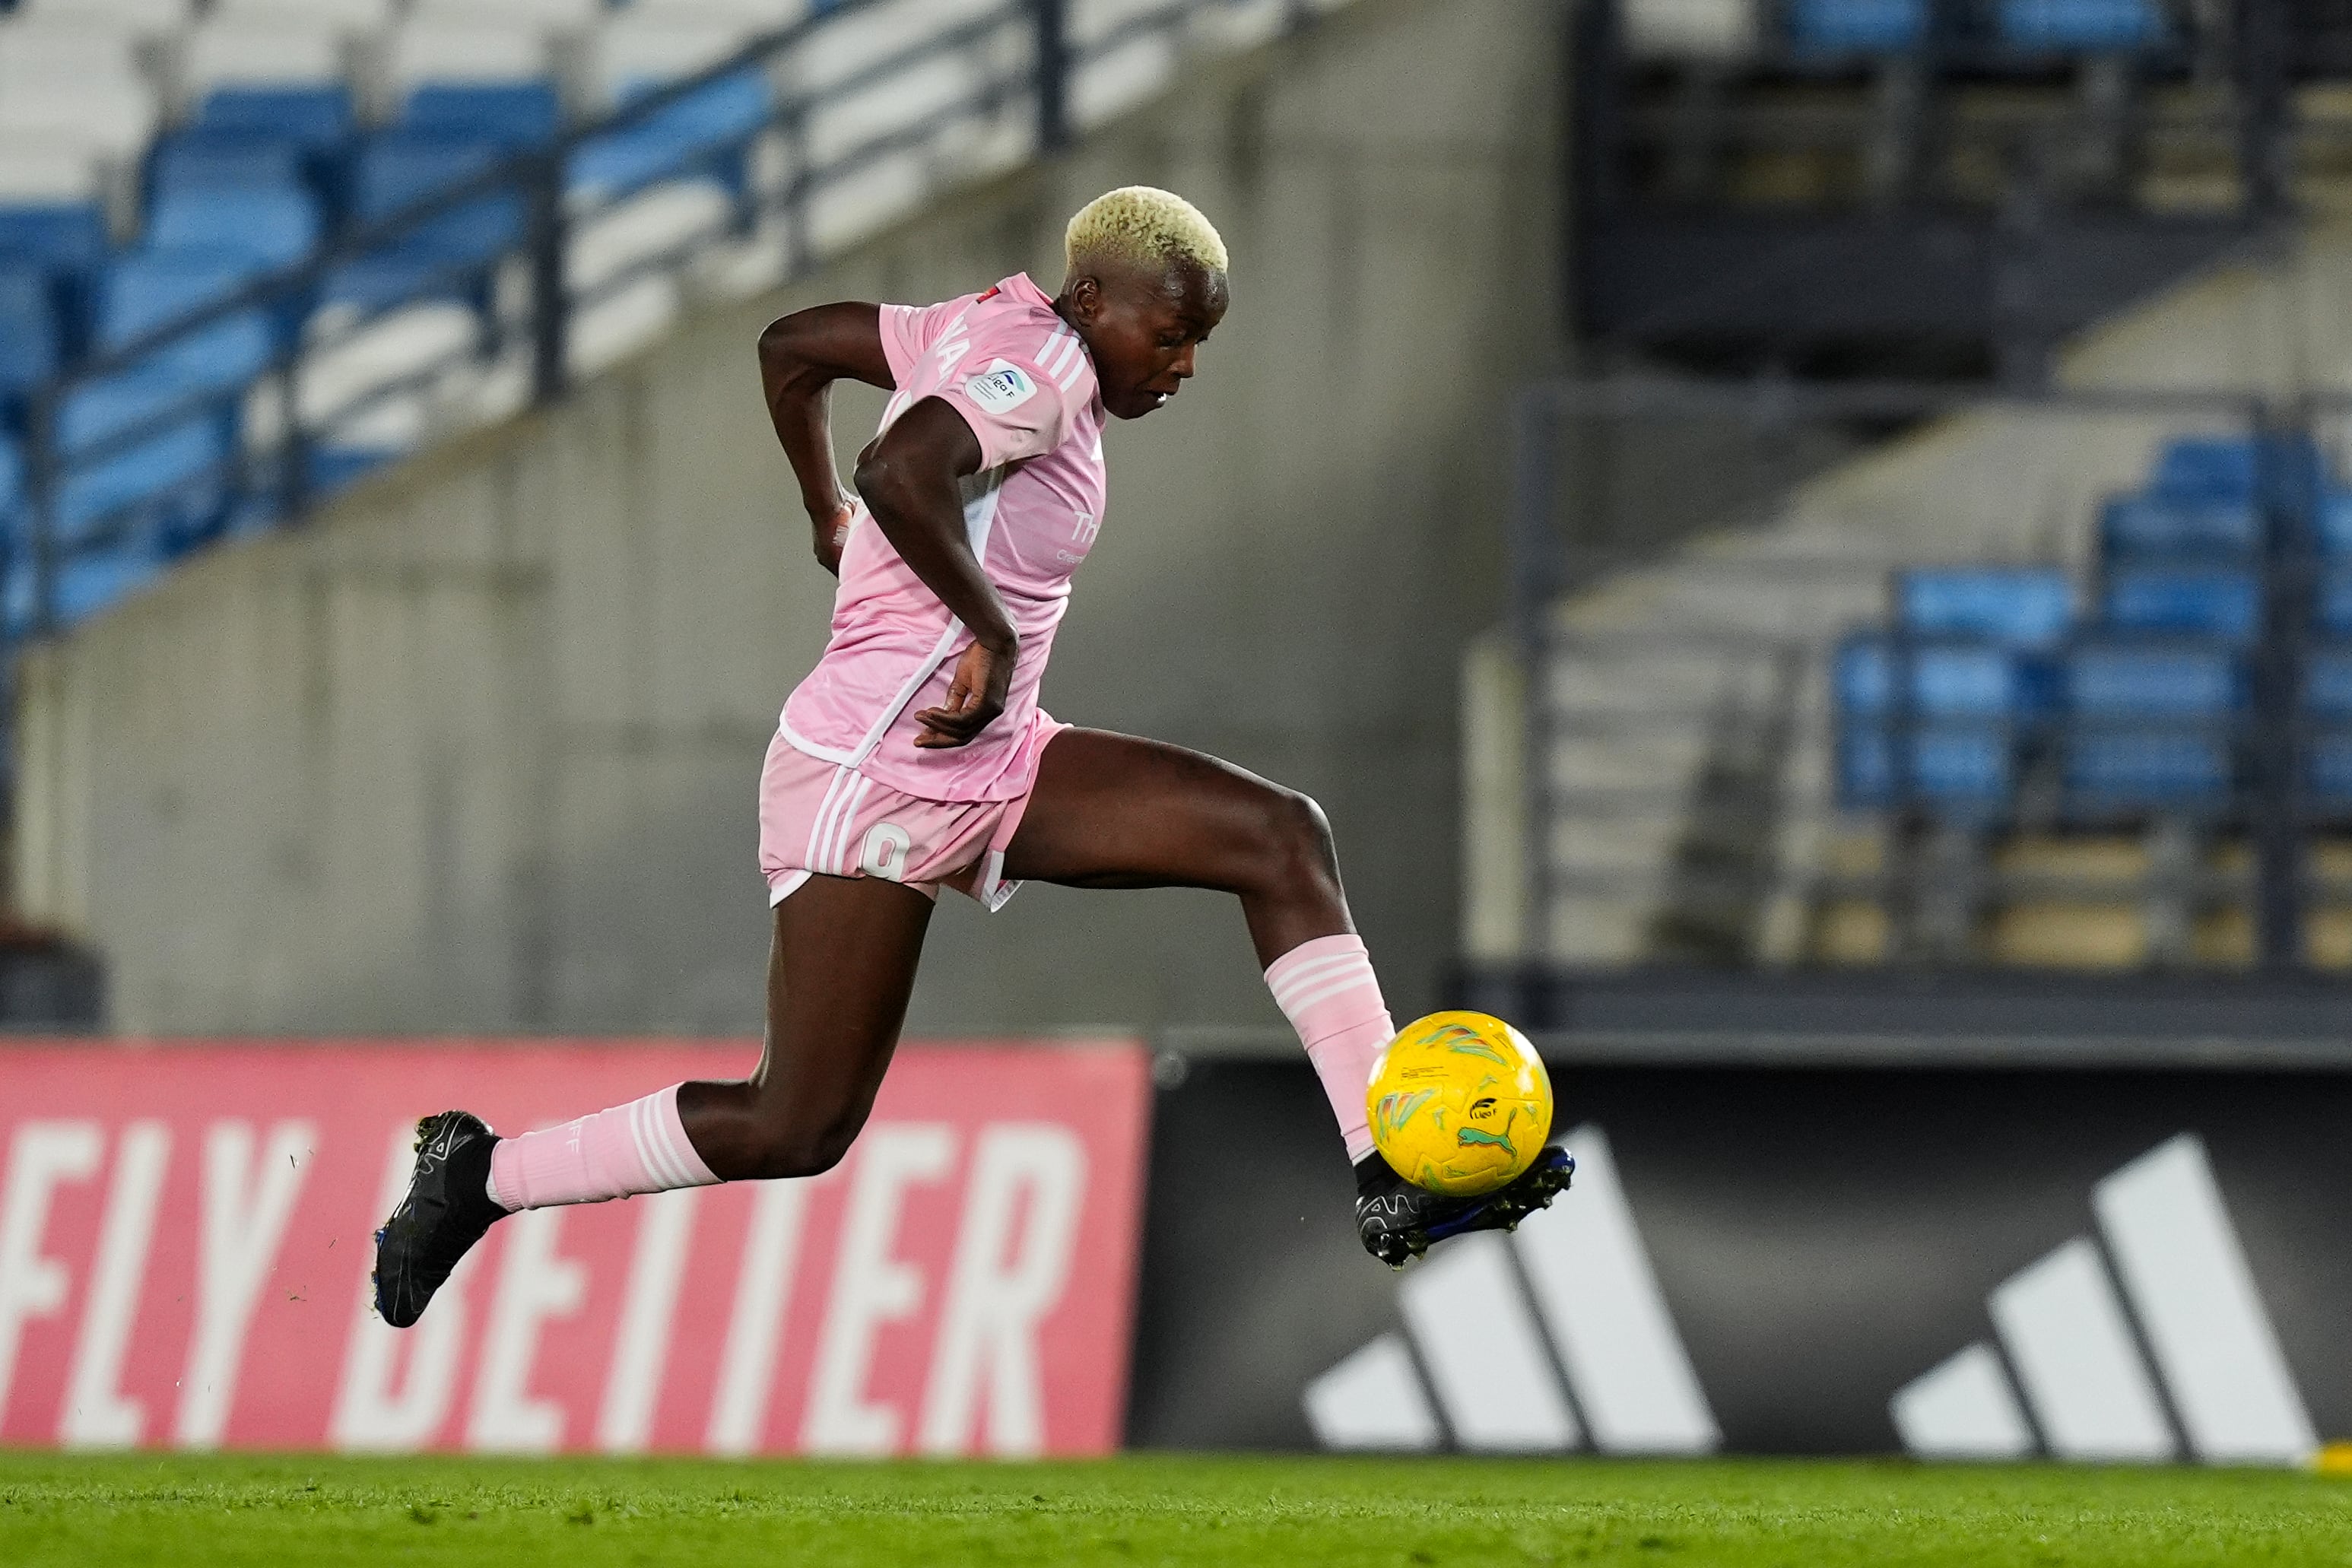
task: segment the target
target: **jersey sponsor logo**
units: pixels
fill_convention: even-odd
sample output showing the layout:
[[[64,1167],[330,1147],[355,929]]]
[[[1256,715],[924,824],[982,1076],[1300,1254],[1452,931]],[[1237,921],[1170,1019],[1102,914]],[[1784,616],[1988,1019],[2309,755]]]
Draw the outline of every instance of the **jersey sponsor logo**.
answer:
[[[998,359],[984,372],[968,378],[963,384],[966,395],[976,405],[987,412],[1000,415],[1011,412],[1031,399],[1037,391],[1034,382],[1020,367]]]

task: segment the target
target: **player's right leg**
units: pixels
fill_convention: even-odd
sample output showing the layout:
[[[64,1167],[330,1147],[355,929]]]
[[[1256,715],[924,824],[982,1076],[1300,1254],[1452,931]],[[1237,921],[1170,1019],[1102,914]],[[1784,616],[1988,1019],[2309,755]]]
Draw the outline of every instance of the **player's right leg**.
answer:
[[[684,1083],[556,1128],[501,1140],[469,1112],[448,1110],[420,1121],[416,1169],[406,1196],[377,1237],[375,1305],[385,1321],[401,1328],[415,1322],[461,1258],[498,1219],[518,1209],[591,1202],[719,1181],[813,1175],[837,1163],[866,1121],[897,1043],[933,904],[922,891],[883,879],[813,876],[774,907],[765,1048],[757,1070],[745,1081]]]
[[[1475,1198],[1445,1197],[1411,1185],[1375,1151],[1366,1115],[1366,1085],[1375,1060],[1392,1035],[1390,1016],[1363,942],[1355,934],[1328,824],[1313,801],[1213,758],[1165,743],[1092,730],[1070,729],[1059,732],[1045,749],[1027,807],[1004,855],[1004,876],[1091,888],[1202,887],[1236,894],[1274,1000],[1295,1026],[1327,1093],[1357,1180],[1356,1218],[1362,1245],[1381,1260],[1398,1266],[1439,1239],[1473,1230],[1509,1227],[1549,1203],[1567,1185],[1574,1165],[1564,1151],[1550,1147],[1509,1187]]]

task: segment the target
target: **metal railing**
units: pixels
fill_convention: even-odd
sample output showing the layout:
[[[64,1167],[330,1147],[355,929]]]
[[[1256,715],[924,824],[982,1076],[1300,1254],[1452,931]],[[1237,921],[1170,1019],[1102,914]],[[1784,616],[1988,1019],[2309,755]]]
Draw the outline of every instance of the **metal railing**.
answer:
[[[1078,34],[1070,0],[1009,0],[864,63],[814,89],[782,79],[804,47],[887,6],[889,0],[840,0],[824,13],[754,38],[727,58],[646,93],[371,222],[349,225],[297,264],[263,274],[131,340],[73,362],[32,391],[26,403],[21,535],[5,565],[30,564],[29,605],[14,594],[5,636],[43,635],[59,626],[58,574],[73,560],[124,543],[143,529],[169,535],[177,506],[191,500],[205,538],[236,514],[277,523],[299,518],[314,496],[313,453],[389,400],[418,390],[463,363],[508,353],[528,365],[526,401],[541,405],[564,396],[572,372],[571,331],[580,313],[728,237],[774,233],[784,247],[781,279],[804,274],[819,258],[811,216],[828,193],[901,154],[936,152],[956,127],[987,122],[1016,132],[1025,156],[1051,156],[1070,145],[1076,130],[1076,93],[1089,68],[1140,43],[1181,45],[1222,20],[1250,38],[1302,29],[1334,0],[1172,0],[1118,8],[1108,25]],[[60,420],[76,393],[139,369],[160,354],[258,311],[269,324],[274,349],[259,378],[200,387],[68,450]],[[304,368],[403,307],[455,294],[471,297],[481,310],[480,338],[367,387],[316,417],[305,408]],[[585,193],[570,180],[580,153],[748,72],[771,82],[766,117],[727,135],[696,142],[637,180]],[[522,215],[520,244],[448,258],[396,298],[371,300],[322,327],[311,312],[340,268],[388,252],[439,220],[487,201],[505,201]],[[630,258],[584,288],[566,278],[567,241],[593,220],[658,184],[714,175],[733,193],[723,217]],[[74,482],[112,458],[205,419],[224,429],[225,454],[166,489],[60,513]],[[828,108],[872,93],[949,56],[971,66],[961,90],[920,116],[814,154],[808,131]],[[245,419],[256,385],[273,387],[277,430],[266,437]],[[750,168],[768,150],[788,172],[769,180]]]
[[[2315,590],[2343,562],[2318,559],[2312,497],[2264,473],[2258,506],[2265,544],[2241,563],[2259,577],[2260,626],[2240,650],[2249,684],[2242,707],[2182,723],[2212,731],[2233,765],[2226,788],[2197,799],[2102,810],[2064,778],[2065,747],[2096,722],[2053,713],[2015,723],[2016,782],[1990,805],[1945,805],[1896,783],[1884,800],[1858,801],[1838,785],[1832,656],[1845,634],[1876,627],[1900,664],[1909,646],[1890,602],[1896,575],[1916,567],[2033,564],[2063,569],[2086,605],[2102,584],[2094,527],[2101,498],[2138,489],[2148,456],[2170,436],[2222,434],[2315,443],[2341,485],[2352,472],[2352,394],[2323,389],[2284,400],[2250,393],[2153,389],[2053,393],[2011,399],[1940,384],[1765,384],[1620,380],[1536,385],[1519,399],[1510,559],[1511,633],[1519,670],[1527,952],[1538,960],[1580,952],[1566,925],[1589,907],[1617,908],[1654,933],[1681,921],[1748,922],[1748,935],[1653,954],[1757,962],[1768,908],[1865,900],[1888,912],[1899,957],[1968,962],[1967,921],[2004,900],[2138,900],[2173,922],[2159,948],[2179,952],[2179,928],[2199,910],[2231,905],[2251,923],[2254,958],[2269,968],[2305,963],[2312,910],[2352,907],[2347,868],[2313,854],[2314,834],[2352,831],[2352,800],[2312,787],[2313,744],[2352,728],[2310,711],[2304,697]],[[2003,859],[2003,846],[2121,833],[2146,859],[2128,888],[2048,859]],[[1879,725],[1895,757],[1933,721],[1913,708],[1899,668]],[[1984,435],[1939,457],[1932,444],[1980,413]],[[1870,865],[1839,865],[1839,839],[1862,831],[1874,847]],[[1916,469],[1905,470],[1902,441],[1921,438]]]

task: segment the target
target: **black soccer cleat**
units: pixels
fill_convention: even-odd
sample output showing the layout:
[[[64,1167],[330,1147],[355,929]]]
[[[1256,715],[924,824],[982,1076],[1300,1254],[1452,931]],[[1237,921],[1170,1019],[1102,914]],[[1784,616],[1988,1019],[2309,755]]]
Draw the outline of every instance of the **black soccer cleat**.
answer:
[[[1548,1144],[1527,1171],[1497,1192],[1476,1197],[1447,1197],[1413,1185],[1393,1171],[1376,1151],[1358,1163],[1356,1212],[1360,1239],[1369,1254],[1398,1268],[1441,1239],[1474,1231],[1513,1228],[1528,1215],[1544,1208],[1569,1185],[1576,1164],[1567,1150]]]
[[[499,1139],[480,1119],[462,1110],[447,1110],[418,1121],[415,1173],[404,1198],[375,1237],[374,1305],[383,1321],[398,1329],[413,1325],[466,1253],[506,1211],[488,1196],[488,1183],[492,1148]]]

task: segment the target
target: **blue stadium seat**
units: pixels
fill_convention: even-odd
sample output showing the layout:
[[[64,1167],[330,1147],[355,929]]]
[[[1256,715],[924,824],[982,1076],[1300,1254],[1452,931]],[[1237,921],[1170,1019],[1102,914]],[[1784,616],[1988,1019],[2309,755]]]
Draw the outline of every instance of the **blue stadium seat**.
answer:
[[[92,534],[144,523],[183,533],[200,531],[218,516],[226,501],[228,477],[225,468],[232,449],[223,420],[201,415],[161,430],[127,449],[88,463],[69,463],[59,482],[57,514],[60,540],[71,542]]]
[[[2315,503],[2314,521],[2316,545],[2323,553],[2331,556],[2352,555],[2352,491],[2330,488],[2321,492]]]
[[[371,310],[417,298],[451,295],[484,302],[484,269],[498,255],[520,243],[523,229],[522,200],[515,194],[500,193],[468,200],[404,233],[394,244],[338,268],[324,286],[325,298]],[[362,223],[379,220],[495,165],[507,151],[492,141],[397,131],[373,137],[362,152],[357,176],[357,217]]]
[[[2161,451],[2147,487],[2150,494],[2183,499],[2223,499],[2255,500],[2264,498],[2262,481],[2267,479],[2272,500],[2292,500],[2304,487],[2324,488],[2326,463],[2315,444],[2307,436],[2289,435],[2259,440],[2251,437],[2201,437],[2173,439]]]
[[[2331,636],[2352,637],[2352,565],[2336,565],[2324,570],[2320,576],[2315,599],[2313,622],[2315,630]]]
[[[2162,41],[2165,30],[2162,17],[2152,0],[1999,0],[1998,27],[2003,40],[2021,48],[2063,51],[2094,51],[2143,47]]]
[[[562,125],[556,86],[551,81],[513,82],[424,85],[411,92],[398,119],[399,129],[414,132],[490,142],[510,150],[551,141]]]
[[[156,147],[151,164],[151,186],[159,195],[183,190],[242,189],[303,189],[306,177],[306,153],[301,144],[290,136],[252,128],[200,125],[163,139]]]
[[[2316,717],[2352,719],[2352,646],[2318,644],[2305,650],[2302,702],[2305,713]]]
[[[1908,707],[1922,717],[2018,720],[2034,717],[2049,709],[2047,680],[2038,662],[2011,649],[1986,644],[1919,643],[1901,651],[1909,662]],[[1880,717],[1894,711],[1898,649],[1885,635],[1867,631],[1851,636],[1838,648],[1832,670],[1838,711],[1851,717]]]
[[[1895,584],[1896,616],[1903,627],[1919,637],[1976,637],[2021,647],[2046,647],[2062,639],[2073,622],[2074,589],[2066,574],[2061,569],[1973,567],[1914,570],[1899,574]]]
[[[1921,725],[1910,731],[1905,751],[1908,787],[1899,787],[1895,771],[1896,745],[1884,729],[1852,725],[1840,731],[1837,746],[1837,791],[1842,805],[1859,809],[1917,806],[1953,815],[1979,816],[1998,813],[2013,802],[2016,785],[2016,752],[2008,731],[1997,726],[1940,723]]]
[[[102,261],[108,251],[107,226],[102,210],[96,202],[0,205],[0,257],[30,261],[61,271],[86,272]]]
[[[2229,804],[2235,782],[2235,752],[2230,738],[2220,732],[2167,729],[2104,729],[2074,732],[2067,739],[2063,781],[2069,807],[2078,813],[2099,814],[2119,811],[2211,811]]]
[[[159,196],[150,218],[146,243],[160,250],[194,249],[240,257],[262,271],[294,266],[310,254],[323,234],[323,218],[318,199],[299,186],[174,187]]]
[[[2252,571],[2206,567],[2126,566],[2108,573],[2102,598],[2103,619],[2107,626],[2116,630],[2200,635],[2242,642],[2252,640],[2260,631],[2262,602],[2260,580]]]
[[[2062,663],[2062,683],[2066,709],[2077,718],[2137,720],[2161,719],[2215,721],[2228,719],[2244,708],[2248,693],[2245,668],[2237,649],[2210,644],[2173,644],[2087,640],[2069,652]]]
[[[105,609],[158,579],[166,570],[162,557],[144,538],[136,538],[72,552],[58,563],[55,582],[56,606],[59,621],[68,626]],[[21,557],[12,562],[7,574],[5,612],[10,633],[22,636],[33,628],[35,582],[31,562]]]
[[[0,404],[16,400],[55,373],[62,353],[60,324],[48,273],[38,266],[0,261]]]
[[[745,144],[767,121],[772,108],[772,91],[765,75],[755,71],[729,76],[701,88],[635,123],[588,140],[572,156],[566,181],[571,189],[618,196],[666,177],[689,173],[715,179],[740,194],[747,184]],[[634,99],[660,84],[641,81],[623,96]]]
[[[184,250],[131,252],[110,264],[100,280],[96,330],[100,347],[121,347],[145,332],[233,294],[254,279],[257,269],[250,258],[232,252]],[[165,346],[153,362],[178,369],[197,384],[226,386],[249,379],[270,361],[275,337],[268,315],[258,308],[236,312]]]
[[[1926,38],[1929,16],[1929,0],[1790,0],[1785,16],[1791,46],[1803,52],[1828,54],[1896,52],[1915,47]]]
[[[2263,513],[2250,498],[2159,494],[2120,496],[2107,500],[2102,511],[2100,534],[2103,557],[2109,562],[2156,557],[2245,560],[2258,554],[2263,543]]]
[[[354,123],[350,89],[340,83],[296,86],[246,86],[219,88],[205,97],[194,121],[200,129],[251,132],[281,140],[313,154],[332,152],[351,140]]]

